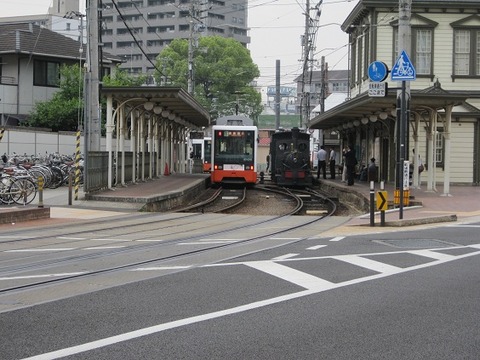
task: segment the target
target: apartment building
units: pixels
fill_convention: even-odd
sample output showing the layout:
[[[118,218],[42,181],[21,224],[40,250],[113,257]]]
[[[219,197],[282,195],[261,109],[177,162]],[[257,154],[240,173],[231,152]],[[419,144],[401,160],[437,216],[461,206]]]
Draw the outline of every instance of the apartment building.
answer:
[[[105,51],[121,57],[125,62],[121,67],[134,74],[152,74],[155,69],[155,60],[162,49],[176,38],[192,39],[193,49],[193,54],[198,50],[194,47],[199,36],[216,35],[237,40],[246,46],[250,41],[247,30],[247,0],[119,0],[113,2],[104,0],[101,15],[101,42]]]

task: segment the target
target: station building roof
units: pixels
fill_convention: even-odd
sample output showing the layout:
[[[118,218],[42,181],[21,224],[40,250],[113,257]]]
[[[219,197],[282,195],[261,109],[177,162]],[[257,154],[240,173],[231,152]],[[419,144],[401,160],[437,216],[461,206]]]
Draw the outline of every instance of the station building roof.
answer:
[[[383,97],[369,97],[368,93],[364,93],[314,117],[309,123],[309,128],[314,129],[333,129],[362,118],[385,111],[389,113],[397,108],[397,92],[400,88],[389,88],[387,96]],[[410,110],[419,113],[424,113],[430,109],[441,110],[450,105],[457,106],[465,103],[467,99],[473,96],[478,98],[478,94],[462,92],[453,92],[442,89],[438,83],[431,87],[420,90],[411,90],[410,106]]]
[[[121,103],[128,101],[128,104],[133,107],[142,105],[148,102],[152,102],[165,110],[168,110],[182,118],[186,122],[198,127],[208,127],[210,124],[210,116],[207,110],[185,90],[179,87],[163,87],[141,86],[139,87],[101,87],[101,93],[106,96],[112,96],[114,102]],[[153,112],[153,109],[149,110]]]

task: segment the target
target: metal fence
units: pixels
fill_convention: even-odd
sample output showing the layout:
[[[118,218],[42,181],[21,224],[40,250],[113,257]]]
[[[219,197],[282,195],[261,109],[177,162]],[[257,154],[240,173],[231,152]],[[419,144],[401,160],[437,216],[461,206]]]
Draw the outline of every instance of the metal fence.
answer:
[[[88,155],[85,160],[84,179],[84,191],[87,193],[104,189],[108,187],[108,152],[96,151],[90,151]]]

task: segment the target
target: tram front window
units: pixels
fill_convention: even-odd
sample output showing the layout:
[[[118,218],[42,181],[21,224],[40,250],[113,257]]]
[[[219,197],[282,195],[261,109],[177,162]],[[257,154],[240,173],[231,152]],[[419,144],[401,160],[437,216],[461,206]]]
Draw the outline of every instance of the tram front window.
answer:
[[[226,162],[228,161],[236,163],[243,162],[252,162],[254,158],[254,146],[253,133],[245,131],[230,132],[224,131],[222,136],[218,136],[215,145],[215,160]]]

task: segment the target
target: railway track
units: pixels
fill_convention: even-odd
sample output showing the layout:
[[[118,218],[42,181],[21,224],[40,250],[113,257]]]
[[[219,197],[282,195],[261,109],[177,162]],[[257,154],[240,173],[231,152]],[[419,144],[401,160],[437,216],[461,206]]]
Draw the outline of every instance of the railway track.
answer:
[[[205,257],[210,261],[217,262],[252,252],[252,246],[259,251],[280,245],[278,241],[270,240],[274,237],[302,229],[309,229],[313,223],[322,221],[322,217],[292,217],[287,215],[260,217],[250,216],[203,214],[169,214],[135,217],[129,221],[126,217],[113,220],[106,226],[101,222],[90,222],[86,230],[83,224],[71,229],[51,228],[47,235],[35,236],[27,231],[14,235],[26,237],[9,240],[5,233],[0,244],[0,251],[3,255],[0,264],[0,298],[28,291],[35,291],[78,282],[95,283],[95,278],[111,277],[139,267],[152,266],[160,266]],[[122,245],[109,247],[91,245],[96,242]],[[57,276],[38,276],[38,274],[57,274]],[[232,239],[225,243],[224,238]],[[16,256],[7,257],[8,253]],[[206,243],[205,239],[213,240]]]
[[[125,274],[140,268],[159,267],[188,262],[199,265],[236,258],[245,254],[268,249],[303,240],[298,234],[313,228],[312,224],[323,221],[335,212],[335,204],[328,196],[313,189],[294,190],[268,185],[249,189],[211,189],[197,202],[181,209],[182,212],[137,214],[110,219],[106,225],[103,220],[89,221],[70,227],[49,227],[48,231],[28,230],[4,233],[0,241],[0,253],[17,253],[14,257],[0,257],[0,302],[15,299],[19,292],[31,294],[33,299],[37,298],[36,293],[50,293],[50,289],[77,288],[86,292],[99,290],[91,285],[107,281],[107,287],[124,283]],[[313,199],[330,209],[319,216],[291,216],[297,214],[305,214],[306,203],[311,203]],[[101,247],[102,243],[115,245]],[[110,284],[111,278],[118,279]],[[96,241],[100,246],[92,246]],[[244,214],[261,216],[242,216]],[[214,213],[225,213],[220,216]]]
[[[198,211],[202,213],[217,213],[226,212],[240,205],[245,201],[247,194],[247,188],[237,189],[225,189],[221,187],[217,189],[210,189],[206,192],[211,195],[205,199],[201,199],[194,203],[179,209],[175,212],[193,212]]]
[[[179,212],[223,213],[249,214],[258,215],[294,215],[299,214],[304,215],[308,212],[305,211],[306,204],[304,199],[308,198],[311,207],[321,203],[322,210],[321,214],[330,214],[327,208],[332,208],[334,204],[329,204],[329,197],[311,189],[308,191],[294,190],[274,185],[258,185],[253,189],[226,189],[222,188],[216,189],[208,189],[203,196],[194,203],[174,211]]]

